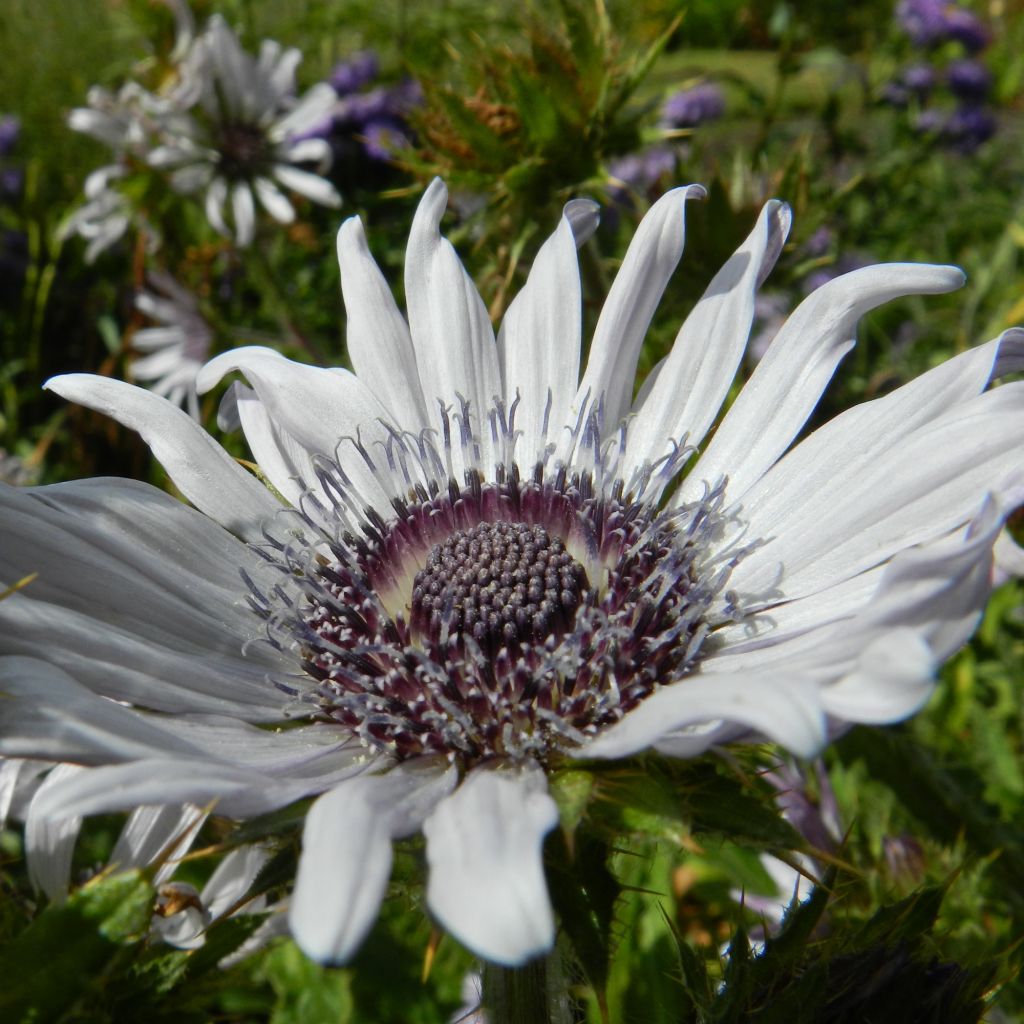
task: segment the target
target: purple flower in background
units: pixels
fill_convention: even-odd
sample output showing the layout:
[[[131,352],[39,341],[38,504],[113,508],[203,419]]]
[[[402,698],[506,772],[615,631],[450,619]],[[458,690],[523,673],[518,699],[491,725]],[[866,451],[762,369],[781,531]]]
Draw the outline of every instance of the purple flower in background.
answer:
[[[938,134],[944,130],[947,119],[945,112],[935,108],[930,108],[922,111],[914,121],[914,129],[921,134]]]
[[[379,61],[374,51],[362,51],[337,64],[328,79],[329,83],[340,96],[345,96],[359,91],[375,79],[379,72]]]
[[[944,133],[947,143],[955,150],[962,153],[971,153],[996,133],[996,122],[992,113],[983,107],[971,105],[964,105],[953,112],[947,120]]]
[[[0,168],[0,202],[16,202],[22,194],[24,183],[24,173],[22,168],[18,167]]]
[[[653,146],[614,160],[608,167],[608,174],[614,180],[609,189],[609,195],[614,202],[630,206],[635,194],[646,195],[667,177],[674,175],[676,168],[676,154],[671,148],[664,146]]]
[[[667,99],[662,109],[662,122],[665,126],[673,128],[690,128],[722,116],[725,109],[725,101],[721,89],[713,83],[704,83],[697,86],[676,92]]]
[[[937,44],[947,38],[948,32],[947,28],[946,3],[941,0],[901,0],[896,9],[896,16],[901,26],[916,46],[929,46]]]
[[[825,256],[832,246],[835,239],[834,232],[826,225],[822,225],[806,241],[801,248],[801,254],[812,259]]]
[[[983,143],[993,136],[997,126],[992,112],[979,105],[965,104],[951,112],[935,109],[923,110],[914,123],[915,130],[922,134],[934,135],[944,144],[954,151],[964,154],[971,154]]]
[[[21,128],[20,121],[16,116],[6,115],[0,118],[0,157],[6,157],[11,155],[20,137]]]
[[[964,59],[951,62],[946,69],[946,80],[951,91],[959,97],[968,100],[983,100],[988,94],[992,85],[992,74],[985,65],[975,59]]]
[[[24,173],[21,167],[3,165],[0,169],[0,203],[17,202],[21,196],[24,184]],[[21,128],[20,121],[16,116],[6,115],[0,118],[0,159],[11,156],[19,140]]]
[[[901,0],[896,9],[896,16],[901,26],[914,44],[921,47],[931,47],[950,40],[959,41],[969,52],[977,52],[989,44],[991,38],[988,29],[976,15],[969,11],[945,0]]]
[[[945,26],[948,37],[958,41],[969,51],[973,53],[984,49],[991,41],[991,35],[987,27],[976,15],[969,11],[952,5],[945,8]]]
[[[920,63],[909,66],[902,71],[900,78],[901,84],[909,91],[920,99],[927,95],[936,84],[936,73],[933,67],[928,64]]]
[[[339,96],[325,119],[306,133],[305,137],[325,140],[332,149],[335,174],[356,183],[370,172],[379,176],[379,164],[391,162],[400,150],[412,144],[413,135],[408,116],[422,101],[422,90],[418,82],[408,79],[395,85],[381,85],[367,91],[361,91],[377,77],[378,63],[375,53],[365,50],[338,64],[328,80]]]
[[[783,817],[813,848],[830,853],[837,848],[843,833],[838,808],[828,775],[822,762],[817,760],[803,769],[790,760],[763,776],[777,791],[775,801]],[[742,893],[743,905],[761,915],[764,927],[750,930],[756,943],[777,930],[793,901],[802,902],[810,895],[814,884],[811,879],[820,875],[821,865],[805,853],[793,853],[793,861],[802,871],[768,854],[761,855],[761,863],[776,887],[776,894],[772,896]],[[810,780],[813,773],[818,793],[815,800],[810,791]]]

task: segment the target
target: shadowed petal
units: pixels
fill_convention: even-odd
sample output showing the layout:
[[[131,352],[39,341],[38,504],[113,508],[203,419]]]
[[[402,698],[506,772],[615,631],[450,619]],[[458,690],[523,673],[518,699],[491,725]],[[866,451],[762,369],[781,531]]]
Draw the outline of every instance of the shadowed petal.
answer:
[[[70,374],[49,379],[45,386],[63,397],[108,415],[141,436],[181,491],[197,508],[229,530],[247,538],[259,537],[259,524],[280,507],[264,486],[240,466],[184,411],[145,389],[121,381],[85,374]]]
[[[554,923],[542,867],[541,850],[544,836],[558,823],[558,812],[553,800],[546,794],[543,776],[534,770],[517,775],[480,770],[471,773],[453,795],[440,803],[424,824],[429,872],[427,899],[431,910],[443,926],[479,957],[508,966],[516,966],[550,949],[554,941]]]
[[[351,957],[373,925],[390,876],[392,838],[414,832],[439,799],[450,791],[455,782],[454,770],[445,770],[441,763],[432,762],[380,776],[365,776],[342,785],[321,797],[308,812],[303,833],[303,848],[289,913],[289,923],[296,942],[310,958],[322,963],[343,963]]]

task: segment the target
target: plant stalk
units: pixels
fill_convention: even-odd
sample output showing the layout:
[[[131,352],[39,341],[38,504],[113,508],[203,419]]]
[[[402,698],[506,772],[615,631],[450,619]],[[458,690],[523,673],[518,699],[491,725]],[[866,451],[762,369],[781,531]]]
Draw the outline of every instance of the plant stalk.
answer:
[[[488,1024],[561,1024],[562,1016],[558,1012],[558,995],[550,990],[549,959],[541,957],[519,968],[509,968],[487,963],[483,967],[483,1005],[487,1013]]]

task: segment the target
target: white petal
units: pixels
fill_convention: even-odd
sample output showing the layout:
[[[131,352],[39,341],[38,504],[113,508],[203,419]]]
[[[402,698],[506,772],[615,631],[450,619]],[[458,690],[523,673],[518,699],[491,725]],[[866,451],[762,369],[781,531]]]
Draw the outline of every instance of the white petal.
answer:
[[[0,579],[19,580],[35,572],[30,584],[0,603],[0,653],[42,656],[68,670],[78,681],[107,696],[169,710],[218,711],[257,721],[280,717],[280,701],[266,681],[266,674],[287,671],[287,657],[256,644],[243,656],[243,646],[260,635],[262,627],[245,605],[240,586],[242,568],[259,580],[265,569],[253,551],[207,518],[153,487],[132,481],[97,479],[36,488],[0,488],[0,531],[7,542],[0,546]],[[61,644],[51,643],[55,628],[62,636]]]
[[[284,140],[293,135],[297,135],[315,127],[326,118],[337,102],[337,95],[331,86],[326,83],[320,83],[307,91],[297,105],[283,118],[274,125],[269,135],[276,140]]]
[[[217,80],[221,86],[219,92],[228,113],[236,115],[252,113],[252,99],[250,87],[250,75],[247,66],[250,60],[243,50],[236,36],[220,15],[213,15],[207,26],[206,35],[217,73]]]
[[[702,186],[692,185],[670,191],[658,201],[641,221],[602,309],[592,342],[587,367],[566,425],[573,426],[577,416],[588,409],[603,409],[603,421],[607,430],[613,430],[629,409],[639,353],[649,325],[669,279],[682,255],[684,243],[684,207],[687,199],[704,197],[706,193]]]
[[[233,396],[235,414],[254,458],[264,476],[284,499],[297,508],[305,488],[303,478],[309,476],[308,451],[285,431],[278,429],[272,420],[266,407],[254,391],[239,381],[233,381],[224,397]]]
[[[885,452],[896,447],[911,433],[981,393],[996,373],[1012,372],[1024,351],[1024,331],[1013,330],[992,341],[946,361],[888,395],[845,410],[793,448],[746,492],[743,503],[747,510],[751,530],[763,537],[772,537],[783,529],[787,518],[797,509],[815,509],[812,515],[826,515],[852,478],[868,469]]]
[[[324,138],[306,138],[288,147],[286,155],[289,162],[294,163],[301,163],[312,162],[325,167],[329,166],[332,158],[332,150],[330,144]]]
[[[248,182],[240,182],[235,184],[232,190],[232,204],[236,241],[243,248],[248,247],[253,240],[255,232],[255,206],[252,192]]]
[[[557,806],[546,792],[543,777],[537,770],[516,775],[478,769],[471,773],[453,795],[440,803],[424,824],[429,870],[427,901],[440,923],[471,951],[486,960],[508,966],[517,966],[553,947],[555,933],[553,917],[543,872],[542,853],[543,838],[558,822]]]
[[[535,259],[526,284],[508,308],[498,336],[506,408],[519,401],[514,425],[524,432],[518,452],[520,463],[529,468],[544,455],[544,447],[549,439],[561,440],[560,429],[565,422],[578,384],[582,330],[582,292],[576,249],[596,227],[596,202],[587,209],[578,205],[566,210],[555,233],[545,242]]]
[[[210,182],[207,189],[205,201],[205,210],[207,219],[216,232],[229,238],[231,233],[224,219],[224,208],[228,194],[228,187],[226,182],[223,178],[215,177]]]
[[[967,526],[925,545],[900,552],[884,569],[869,576],[878,583],[856,608],[849,609],[843,620],[835,623],[826,615],[821,626],[775,639],[771,631],[755,644],[721,651],[703,662],[704,671],[732,674],[751,671],[791,669],[830,683],[852,669],[862,652],[878,638],[899,627],[915,631],[929,644],[936,662],[944,661],[964,643],[975,627],[991,588],[992,548],[1000,532],[1004,513],[998,502],[988,499]],[[794,604],[812,604],[815,597]],[[805,624],[813,617],[808,613],[802,617]]]
[[[217,867],[202,890],[200,898],[214,920],[234,909],[239,902],[243,900],[262,869],[270,858],[270,852],[265,846],[250,844],[229,852]]]
[[[288,199],[281,193],[273,182],[266,178],[257,178],[254,184],[255,190],[261,204],[276,221],[283,224],[290,224],[295,219],[295,211]]]
[[[37,659],[22,657],[1,657],[0,663],[0,715],[3,731],[0,737],[0,754],[11,757],[35,757],[88,764],[99,764],[145,757],[164,752],[190,756],[196,753],[195,749],[147,722],[136,712],[115,702],[96,696],[58,667]]]
[[[749,336],[757,288],[773,267],[788,234],[792,215],[786,205],[774,200],[766,204],[752,233],[715,277],[683,325],[657,381],[642,403],[637,401],[637,414],[629,426],[626,474],[646,460],[653,462],[667,453],[669,440],[699,445],[714,420],[732,384]]]
[[[85,815],[117,811],[130,811],[141,805],[165,803],[195,803],[219,814],[243,818],[255,816],[280,808],[317,790],[315,783],[290,780],[279,781],[254,771],[200,760],[189,761],[152,759],[82,770],[79,774],[37,795],[38,812],[43,818],[60,819],[71,813]]]
[[[824,720],[817,685],[811,680],[788,671],[756,673],[746,672],[699,675],[681,679],[656,691],[616,724],[606,729],[574,755],[580,758],[621,758],[648,748],[663,737],[687,726],[724,721],[765,735],[800,756],[812,756],[825,742]],[[698,753],[717,740],[716,732],[709,731],[701,744],[692,753]]]
[[[71,862],[82,819],[73,809],[58,817],[48,817],[43,811],[47,796],[65,783],[78,777],[83,770],[77,765],[58,765],[49,774],[37,791],[29,806],[25,823],[25,853],[29,876],[33,886],[44,893],[51,901],[62,902],[66,897],[70,878]]]
[[[369,250],[362,224],[358,218],[349,218],[338,232],[337,247],[342,290],[347,316],[346,347],[357,375],[381,400],[393,414],[396,423],[405,429],[418,432],[428,425],[427,409],[420,386],[418,369],[409,329],[396,304],[392,292]]]
[[[438,400],[459,409],[459,394],[470,402],[470,414],[482,444],[483,469],[490,470],[494,453],[485,417],[494,399],[502,394],[494,335],[484,304],[451,244],[439,234],[439,225],[447,204],[447,191],[440,179],[435,179],[423,195],[414,218],[407,247],[405,274],[406,297],[410,328],[423,395],[429,414],[435,418]]]
[[[342,456],[345,470],[354,483],[363,503],[391,515],[390,501],[377,475],[358,453],[355,446],[357,437],[372,458],[383,459],[380,447],[386,444],[389,436],[382,423],[388,420],[388,412],[357,377],[343,369],[324,369],[292,362],[270,348],[242,347],[221,354],[206,364],[197,376],[196,385],[199,393],[204,393],[217,384],[223,376],[236,369],[242,372],[264,405],[272,422],[302,445],[310,455]],[[318,487],[311,465],[302,467],[305,483],[314,488]]]
[[[109,864],[117,870],[128,870],[147,867],[159,859],[161,864],[154,877],[154,884],[158,885],[169,877],[177,866],[175,861],[187,852],[207,817],[206,813],[193,805],[176,806],[170,805],[150,805],[136,808],[129,816],[110,856]]]
[[[125,426],[139,433],[181,491],[197,508],[229,530],[251,539],[260,536],[260,524],[281,508],[265,487],[241,467],[184,411],[144,389],[118,380],[86,374],[69,374],[49,379],[44,386],[65,398],[110,416]]]
[[[235,715],[251,722],[273,722],[281,719],[281,703],[266,682],[267,669],[258,663],[248,666],[216,654],[203,656],[161,646],[125,630],[104,625],[102,620],[47,602],[27,599],[18,593],[3,602],[0,648],[5,655],[38,656],[43,649],[49,662],[61,668],[95,693],[176,714],[213,713]],[[55,627],[60,629],[62,643],[46,649],[41,646],[52,638]]]
[[[0,758],[0,831],[5,827],[9,818],[18,820],[23,817],[27,805],[38,788],[40,775],[54,766],[51,762],[17,758]]]
[[[321,205],[333,208],[339,207],[342,201],[341,197],[331,183],[319,175],[284,164],[279,163],[274,165],[273,174],[283,185]]]
[[[822,703],[827,713],[841,721],[880,724],[898,721],[916,712],[926,703],[934,688],[935,662],[928,644],[918,632],[908,628],[890,630],[870,644],[859,658],[855,668],[836,683],[822,690]]]
[[[797,308],[782,327],[715,433],[708,447],[675,495],[675,505],[700,499],[706,481],[712,485],[727,476],[727,500],[735,502],[776,462],[802,427],[843,356],[853,347],[856,322],[868,311],[888,301],[909,294],[932,294],[954,290],[965,280],[959,268],[912,264],[887,264],[853,271],[818,288]]]
[[[879,453],[872,463],[853,477],[836,477],[807,503],[789,508],[772,536],[765,533],[758,520],[758,509],[750,509],[750,533],[766,541],[736,566],[729,584],[748,596],[763,593],[775,585],[782,565],[782,591],[790,600],[820,590],[880,563],[902,549],[938,537],[971,519],[987,491],[998,495],[1021,468],[1020,449],[1024,441],[1024,384],[1011,383],[953,407],[948,414],[922,427],[889,450]]]
[[[303,834],[303,847],[288,919],[295,941],[309,957],[321,963],[343,963],[353,955],[374,922],[390,876],[392,838],[415,830],[437,801],[450,791],[455,781],[454,770],[445,771],[442,765],[432,762],[417,770],[414,762],[409,769],[378,776],[368,776],[348,782],[319,798],[307,814]]]

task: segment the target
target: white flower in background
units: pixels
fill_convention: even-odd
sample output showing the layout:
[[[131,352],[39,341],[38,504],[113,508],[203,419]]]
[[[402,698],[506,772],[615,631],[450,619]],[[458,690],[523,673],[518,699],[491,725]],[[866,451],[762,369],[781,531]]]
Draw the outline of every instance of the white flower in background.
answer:
[[[118,156],[129,154],[144,157],[148,150],[155,119],[165,108],[165,104],[136,83],[128,82],[116,94],[98,86],[91,87],[86,97],[88,106],[74,109],[68,116],[68,127],[105,144]]]
[[[179,111],[163,120],[161,131],[162,145],[148,155],[151,165],[171,170],[171,185],[185,194],[204,192],[206,214],[214,229],[247,247],[255,235],[257,201],[277,222],[290,223],[295,217],[294,207],[279,186],[331,207],[340,206],[341,198],[328,180],[297,165],[313,162],[325,165],[330,161],[330,148],[324,140],[298,138],[325,119],[337,99],[333,89],[322,82],[296,100],[295,69],[302,57],[297,49],[282,49],[277,42],[265,39],[256,58],[244,51],[234,33],[219,16],[212,17],[204,32],[194,40],[182,65],[181,80],[172,96]]]
[[[136,208],[122,190],[122,185],[132,177],[151,151],[158,124],[170,108],[166,99],[153,95],[134,82],[128,82],[116,94],[97,86],[90,88],[87,107],[73,109],[68,118],[68,126],[101,142],[111,149],[114,161],[90,173],[84,184],[85,203],[69,215],[60,226],[58,235],[62,240],[76,234],[88,242],[84,259],[91,264],[102,251],[119,241],[134,220],[146,229],[148,251],[158,248],[159,240],[142,211]]]
[[[596,228],[595,204],[571,202],[495,336],[480,297],[439,227],[448,196],[439,181],[428,187],[412,225],[404,272],[408,319],[398,309],[355,218],[344,224],[337,239],[353,372],[297,364],[266,348],[243,348],[215,357],[198,375],[200,393],[239,370],[228,403],[271,490],[224,452],[182,409],[132,384],[86,375],[56,377],[48,386],[139,431],[194,510],[145,484],[107,479],[0,491],[0,580],[39,576],[0,604],[0,755],[56,759],[82,767],[36,798],[45,820],[187,801],[242,819],[321,793],[307,814],[289,921],[298,944],[320,962],[350,958],[373,923],[389,880],[392,840],[421,831],[426,838],[427,904],[437,920],[482,959],[513,966],[552,947],[555,931],[540,853],[559,817],[544,774],[572,759],[619,758],[652,748],[668,756],[693,757],[722,742],[770,739],[805,757],[850,722],[888,723],[917,711],[933,691],[933,669],[971,635],[991,587],[992,553],[1006,510],[1021,499],[1024,383],[988,384],[1024,364],[1024,334],[1014,331],[951,360],[887,396],[846,411],[794,444],[867,311],[903,294],[948,292],[963,281],[956,268],[901,263],[857,270],[816,289],[788,319],[718,423],[749,337],[756,291],[776,260],[789,226],[788,208],[772,201],[682,326],[673,349],[634,396],[633,382],[643,338],[684,247],[684,206],[701,188],[674,189],[641,222],[606,300],[581,375],[582,303],[576,249]]]
[[[122,164],[111,164],[93,171],[86,179],[84,186],[86,202],[71,213],[61,224],[58,230],[58,238],[64,240],[76,234],[87,241],[85,261],[91,263],[105,250],[118,241],[126,232],[132,220],[133,211],[130,203],[115,184],[126,176],[127,170]]]
[[[62,240],[76,234],[87,241],[85,259],[90,263],[125,234],[135,215],[132,204],[120,189],[120,184],[131,175],[131,160],[143,162],[152,146],[158,120],[165,115],[168,108],[166,101],[148,92],[136,83],[130,81],[115,94],[101,87],[90,88],[87,98],[88,106],[72,110],[68,117],[68,126],[95,139],[111,149],[115,161],[92,172],[86,179],[84,186],[86,202],[67,217],[59,228],[58,235]]]
[[[151,289],[138,293],[135,303],[138,309],[160,325],[136,331],[131,340],[131,348],[142,356],[131,363],[131,376],[176,405],[185,406],[193,417],[198,418],[199,408],[195,382],[199,370],[208,357],[213,334],[209,325],[200,311],[196,296],[180,285],[167,272],[150,271],[149,278]]]

